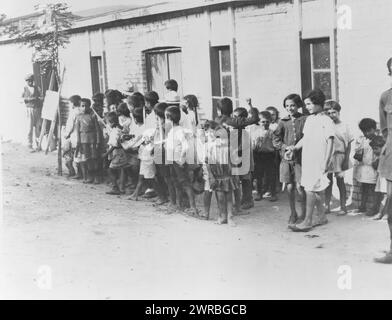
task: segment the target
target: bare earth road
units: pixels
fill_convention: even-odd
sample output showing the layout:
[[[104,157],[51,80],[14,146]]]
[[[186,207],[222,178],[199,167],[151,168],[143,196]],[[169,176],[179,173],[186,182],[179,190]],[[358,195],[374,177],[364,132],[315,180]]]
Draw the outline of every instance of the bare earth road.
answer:
[[[248,216],[237,217],[237,227],[219,226],[210,221],[202,221],[178,214],[168,215],[156,210],[147,202],[132,202],[123,197],[106,196],[106,185],[93,186],[81,184],[56,175],[56,154],[29,153],[25,147],[9,143],[2,143],[3,226],[1,233],[0,297],[4,299],[17,298],[56,299],[215,299],[335,298],[339,299],[360,298],[392,298],[392,266],[375,264],[371,260],[389,246],[386,221],[371,221],[363,217],[337,217],[329,214],[330,223],[307,234],[292,233],[287,228],[288,210],[286,197],[281,195],[282,200],[273,204],[267,201],[259,202]],[[338,284],[349,280],[351,271],[351,290],[341,290]]]

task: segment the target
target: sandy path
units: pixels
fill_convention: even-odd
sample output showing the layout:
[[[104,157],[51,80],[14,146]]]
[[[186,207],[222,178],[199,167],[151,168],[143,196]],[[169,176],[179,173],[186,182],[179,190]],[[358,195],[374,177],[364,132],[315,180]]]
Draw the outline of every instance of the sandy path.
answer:
[[[387,222],[370,221],[362,217],[341,217],[329,216],[330,223],[311,232],[315,237],[290,232],[287,228],[288,209],[285,197],[274,205],[267,201],[259,202],[250,215],[237,218],[238,227],[219,226],[209,221],[201,221],[177,214],[167,215],[154,209],[149,202],[130,202],[124,197],[105,196],[106,186],[88,186],[56,176],[56,154],[28,153],[25,147],[8,143],[2,143],[3,179],[3,227],[1,233],[1,298],[48,298],[51,299],[66,298],[126,299],[199,299],[322,298],[392,298],[392,277],[391,266],[373,264],[372,258],[388,246]],[[338,289],[338,267],[346,264],[352,269],[352,290]],[[42,276],[51,274],[51,287],[42,286]]]

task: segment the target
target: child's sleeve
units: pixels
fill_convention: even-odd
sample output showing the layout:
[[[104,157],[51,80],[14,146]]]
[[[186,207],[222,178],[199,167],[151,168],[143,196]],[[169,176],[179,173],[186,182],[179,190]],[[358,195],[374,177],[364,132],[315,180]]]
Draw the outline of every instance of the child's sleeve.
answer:
[[[285,150],[286,146],[283,141],[284,131],[284,126],[282,121],[280,121],[275,131],[273,131],[272,137],[272,141],[273,145],[276,150]]]

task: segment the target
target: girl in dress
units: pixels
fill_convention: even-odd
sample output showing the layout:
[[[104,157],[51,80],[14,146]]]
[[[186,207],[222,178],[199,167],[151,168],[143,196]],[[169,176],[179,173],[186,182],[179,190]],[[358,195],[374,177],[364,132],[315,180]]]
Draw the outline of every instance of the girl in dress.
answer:
[[[228,133],[226,129],[216,123],[211,121],[209,124],[209,131],[210,143],[207,162],[209,185],[211,190],[215,191],[219,209],[218,224],[227,224],[234,226],[235,224],[233,220],[233,191],[239,189],[238,179],[235,179],[232,173],[229,157],[229,142]]]
[[[306,97],[304,101],[306,107],[311,114],[306,120],[303,133],[303,138],[292,148],[294,152],[302,148],[302,171],[301,184],[304,188],[306,193],[306,216],[303,222],[289,226],[293,231],[305,232],[310,231],[313,227],[325,224],[327,220],[325,216],[325,209],[324,205],[323,192],[329,185],[329,181],[326,174],[327,174],[333,151],[334,130],[332,120],[322,112],[325,101],[325,95],[320,89],[314,89]],[[313,212],[316,205],[318,213],[318,219],[313,222]]]

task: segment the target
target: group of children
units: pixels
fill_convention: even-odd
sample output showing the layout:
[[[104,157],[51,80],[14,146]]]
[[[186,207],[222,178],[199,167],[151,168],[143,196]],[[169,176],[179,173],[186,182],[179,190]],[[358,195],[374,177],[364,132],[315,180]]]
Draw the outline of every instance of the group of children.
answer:
[[[65,129],[64,157],[70,176],[86,183],[102,183],[107,171],[112,187],[107,193],[113,195],[130,194],[129,200],[138,200],[140,196],[157,197],[154,206],[167,206],[169,212],[180,210],[203,219],[209,219],[212,196],[214,192],[218,206],[218,224],[234,224],[233,217],[243,213],[254,206],[254,202],[267,198],[271,201],[276,201],[278,191],[285,187],[289,196],[290,210],[289,227],[294,231],[306,231],[327,222],[325,214],[330,211],[333,175],[340,191],[341,214],[347,214],[344,173],[350,166],[351,145],[354,139],[347,125],[340,121],[341,106],[335,101],[326,101],[323,92],[317,89],[311,91],[303,101],[298,94],[289,94],[282,103],[288,115],[280,120],[278,111],[274,106],[260,112],[249,99],[246,107],[233,108],[233,102],[228,98],[223,98],[218,102],[217,117],[213,120],[200,121],[198,111],[198,101],[196,95],[186,95],[181,102],[178,92],[178,83],[172,79],[165,82],[167,91],[162,101],[156,92],[124,94],[114,89],[93,95],[92,100],[75,95],[69,98],[71,109]],[[354,178],[362,185],[362,204],[358,210],[365,211],[368,194],[376,190],[376,201],[369,214],[377,214],[382,197],[383,181],[376,175],[377,158],[385,140],[376,134],[376,122],[370,119],[364,119],[358,124],[364,136],[355,142]],[[203,193],[204,207],[200,211],[196,205],[196,195]],[[296,208],[296,194],[301,204],[300,213]],[[313,220],[313,211],[316,206],[318,212]]]

